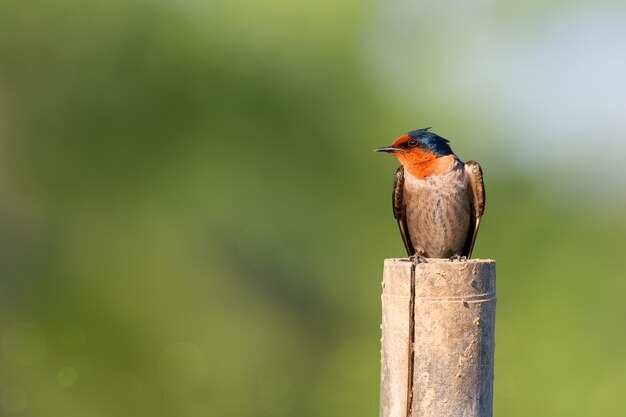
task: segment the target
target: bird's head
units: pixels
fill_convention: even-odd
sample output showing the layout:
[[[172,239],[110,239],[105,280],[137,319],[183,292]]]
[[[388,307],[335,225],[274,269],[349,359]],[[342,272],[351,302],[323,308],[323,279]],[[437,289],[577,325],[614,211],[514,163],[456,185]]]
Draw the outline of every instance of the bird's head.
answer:
[[[393,154],[399,161],[404,166],[429,163],[438,158],[453,154],[447,140],[429,131],[430,127],[411,131],[399,137],[389,146],[381,147],[374,150],[378,152],[385,152]]]
[[[399,137],[389,146],[378,148],[374,151],[381,152],[385,152],[393,154],[411,175],[417,178],[424,178],[429,175],[442,173],[447,171],[454,164],[455,156],[449,145],[447,140],[429,131],[430,127],[411,131]]]

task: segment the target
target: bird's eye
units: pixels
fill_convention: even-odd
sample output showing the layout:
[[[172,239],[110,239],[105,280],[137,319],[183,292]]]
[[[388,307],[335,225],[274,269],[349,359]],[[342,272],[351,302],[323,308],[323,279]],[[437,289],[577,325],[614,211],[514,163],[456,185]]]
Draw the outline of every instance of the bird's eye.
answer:
[[[410,147],[414,147],[417,146],[418,142],[416,139],[410,139],[407,143]]]

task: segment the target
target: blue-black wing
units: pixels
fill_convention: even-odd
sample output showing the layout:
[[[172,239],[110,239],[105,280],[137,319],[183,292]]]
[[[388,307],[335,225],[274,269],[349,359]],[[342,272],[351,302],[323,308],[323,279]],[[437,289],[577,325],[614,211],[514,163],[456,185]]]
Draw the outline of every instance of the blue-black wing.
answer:
[[[482,169],[476,161],[469,161],[465,163],[465,172],[470,186],[469,189],[469,195],[471,211],[470,218],[470,226],[466,243],[464,248],[463,255],[469,259],[471,256],[478,232],[481,218],[483,214],[485,205],[485,194]]]
[[[413,256],[415,253],[409,233],[406,217],[406,209],[403,196],[404,190],[404,169],[401,165],[396,171],[394,177],[394,182],[392,198],[393,210],[394,217],[397,221],[400,231],[408,256]]]

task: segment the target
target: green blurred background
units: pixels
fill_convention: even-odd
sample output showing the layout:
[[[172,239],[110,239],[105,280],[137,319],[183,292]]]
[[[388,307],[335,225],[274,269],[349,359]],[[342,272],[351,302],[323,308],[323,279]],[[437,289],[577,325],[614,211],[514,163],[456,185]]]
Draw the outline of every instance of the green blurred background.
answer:
[[[0,410],[0,415],[39,416],[149,417],[378,416],[380,289],[383,258],[403,256],[403,246],[391,213],[390,196],[395,160],[371,151],[409,130],[428,126],[449,140],[460,158],[480,160],[485,172],[488,204],[474,256],[498,260],[498,304],[495,395],[495,416],[622,416],[626,407],[626,318],[624,257],[626,226],[626,109],[626,5],[616,1],[430,1],[148,0],[0,0]]]

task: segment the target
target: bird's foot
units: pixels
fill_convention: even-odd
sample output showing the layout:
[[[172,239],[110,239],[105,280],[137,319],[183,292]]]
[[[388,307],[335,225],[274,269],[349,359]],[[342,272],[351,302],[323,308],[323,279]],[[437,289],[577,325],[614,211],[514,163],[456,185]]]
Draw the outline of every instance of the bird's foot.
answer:
[[[415,264],[426,263],[428,263],[428,259],[424,256],[426,255],[425,251],[421,250],[418,250],[413,256],[409,257],[409,260]]]
[[[468,260],[467,256],[461,256],[457,254],[450,257],[449,260],[451,262],[457,261],[464,262]]]

